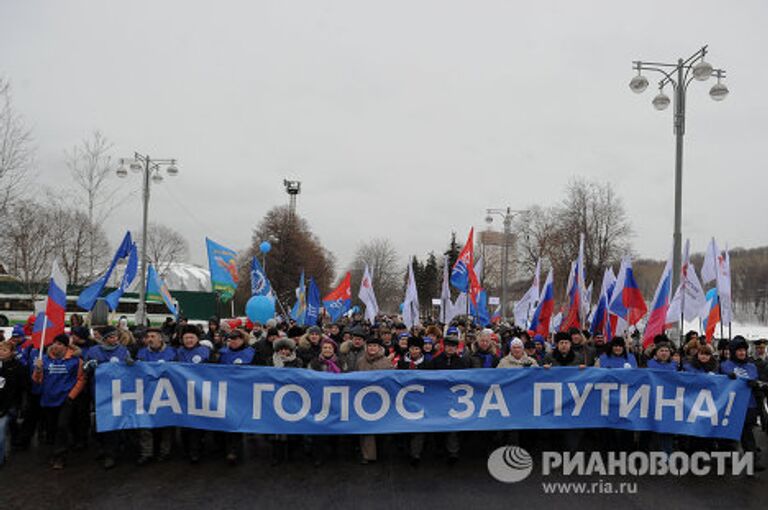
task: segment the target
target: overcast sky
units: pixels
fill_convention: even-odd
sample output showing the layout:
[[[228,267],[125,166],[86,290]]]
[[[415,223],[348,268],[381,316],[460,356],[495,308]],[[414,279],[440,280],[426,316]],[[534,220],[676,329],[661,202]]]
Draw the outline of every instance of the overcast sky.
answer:
[[[0,0],[0,73],[13,81],[15,106],[34,130],[40,182],[60,188],[68,179],[63,153],[98,128],[113,142],[116,156],[138,152],[179,159],[180,176],[153,188],[151,218],[179,230],[189,239],[194,263],[205,263],[203,240],[206,235],[237,250],[248,246],[252,229],[271,207],[288,202],[281,183],[285,176],[304,182],[297,209],[345,268],[359,242],[375,237],[391,238],[401,256],[443,250],[453,229],[463,238],[470,227],[484,228],[485,207],[548,205],[560,199],[568,178],[577,175],[612,183],[625,202],[635,230],[634,249],[643,256],[665,258],[672,246],[674,145],[671,109],[658,113],[651,105],[655,86],[638,96],[628,90],[632,60],[674,61],[710,44],[709,62],[728,71],[729,98],[718,104],[707,95],[714,80],[690,85],[685,150],[683,236],[692,238],[692,249],[702,252],[709,236],[715,235],[721,244],[748,247],[768,244],[768,127],[768,68],[764,63],[768,39],[768,1],[674,1],[380,1],[66,1]],[[138,231],[141,199],[136,193],[119,207],[105,226],[113,243],[129,228]],[[127,194],[139,188],[137,175],[120,183]]]

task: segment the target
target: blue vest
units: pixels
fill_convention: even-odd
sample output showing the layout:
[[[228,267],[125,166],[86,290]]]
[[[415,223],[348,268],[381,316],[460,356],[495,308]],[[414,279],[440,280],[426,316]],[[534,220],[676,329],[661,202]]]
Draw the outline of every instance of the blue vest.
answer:
[[[677,371],[677,364],[670,358],[669,362],[663,363],[656,360],[657,359],[652,359],[647,362],[647,368],[652,369],[662,370]]]
[[[620,368],[637,368],[636,362],[633,356],[610,356],[604,353],[599,356],[600,367],[613,369]]]
[[[125,346],[119,345],[113,350],[104,349],[102,345],[95,345],[89,349],[85,360],[96,360],[99,364],[108,362],[115,363],[124,363],[130,358],[130,354]]]
[[[176,354],[176,361],[186,363],[204,363],[209,361],[210,357],[210,350],[206,347],[198,345],[190,350],[182,346],[177,349]]]
[[[734,373],[739,378],[747,380],[754,380],[758,378],[758,372],[755,364],[748,361],[741,363],[728,359],[720,364],[720,373],[727,375]],[[754,395],[750,389],[750,398],[748,407],[753,408],[758,407]]]
[[[77,382],[78,370],[80,362],[80,358],[74,357],[67,359],[54,359],[44,355],[42,359],[43,365],[43,381],[41,385],[41,390],[40,407],[57,407],[62,405],[66,400],[68,394]]]
[[[176,360],[176,351],[173,347],[165,346],[164,348],[158,351],[154,351],[148,347],[144,347],[138,351],[137,358],[139,361],[150,362],[171,362]]]
[[[219,352],[219,363],[223,364],[244,365],[250,364],[252,362],[255,352],[253,348],[249,346],[247,346],[239,350],[234,351],[226,347],[221,349]]]

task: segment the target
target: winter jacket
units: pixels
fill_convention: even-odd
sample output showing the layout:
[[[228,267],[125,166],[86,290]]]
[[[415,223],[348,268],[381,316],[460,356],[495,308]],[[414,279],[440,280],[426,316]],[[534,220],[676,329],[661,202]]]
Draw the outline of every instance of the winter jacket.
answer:
[[[396,368],[400,370],[428,370],[433,368],[431,360],[429,360],[424,356],[414,362],[410,359],[410,354],[406,354],[397,362]]]
[[[678,367],[676,362],[671,359],[667,362],[663,363],[654,358],[647,361],[647,368],[652,369],[660,370],[677,371]]]
[[[490,351],[481,351],[477,349],[469,356],[470,368],[496,368],[499,362],[499,358],[494,349]]]
[[[563,366],[578,366],[584,364],[583,356],[577,356],[573,351],[569,351],[566,355],[562,355],[559,350],[556,349],[545,356],[543,365],[550,365],[554,367]]]
[[[274,353],[273,343],[265,337],[259,340],[253,345],[254,355],[252,359],[252,364],[262,366],[268,366]]]
[[[600,368],[607,368],[611,369],[620,368],[637,368],[637,364],[634,356],[630,354],[623,356],[616,356],[603,353],[598,358]]]
[[[138,351],[137,358],[139,361],[150,362],[171,362],[176,360],[176,350],[172,347],[171,347],[163,343],[161,349],[156,351],[148,347],[144,347]]]
[[[727,375],[733,374],[738,378],[748,380],[756,380],[758,376],[757,368],[754,363],[749,361],[741,362],[735,360],[729,359],[724,361],[720,365],[720,373]],[[754,394],[750,392],[749,408],[757,408],[757,403]]]
[[[697,358],[687,361],[684,364],[683,362],[682,371],[700,374],[719,374],[719,368],[717,360],[712,357],[707,365],[703,365]]]
[[[355,348],[351,340],[349,340],[342,343],[339,348],[339,358],[341,365],[342,371],[347,372],[356,371],[358,360],[365,356],[365,345],[363,345],[358,349]]]
[[[380,349],[379,353],[373,357],[369,357],[367,353],[365,353],[357,360],[357,364],[355,368],[356,371],[389,370],[394,368],[391,362],[384,354],[383,349]]]
[[[42,369],[35,368],[32,376],[35,383],[41,386],[40,406],[45,408],[62,406],[68,398],[75,399],[85,387],[85,378],[82,367],[82,360],[77,356],[55,359],[44,355],[42,359]]]
[[[317,358],[320,354],[320,341],[316,344],[312,344],[309,340],[306,334],[299,339],[297,349],[297,355],[302,361],[304,366],[308,366],[313,359]]]
[[[282,365],[277,361],[278,353],[274,353],[271,359],[270,358],[268,366],[283,368],[300,368],[304,367],[303,360],[294,354],[293,359],[286,360],[282,360]]]
[[[583,364],[587,366],[592,366],[597,356],[595,348],[589,345],[585,344],[572,344],[572,350],[576,356],[579,360],[579,364]]]
[[[440,370],[466,369],[470,368],[469,359],[458,354],[448,355],[444,352],[443,352],[433,358],[431,362],[433,368],[431,369]]]
[[[519,359],[514,358],[511,353],[502,358],[498,363],[497,368],[514,368],[537,367],[538,365],[537,361],[526,353],[523,353],[523,356]]]
[[[209,362],[211,357],[211,350],[204,346],[198,345],[191,349],[181,346],[176,349],[176,362],[191,363],[197,364]]]
[[[27,376],[27,370],[16,358],[12,357],[6,361],[0,361],[0,417],[4,416],[11,409],[20,409],[23,392],[26,386]]]
[[[255,354],[254,348],[244,345],[243,347],[237,350],[233,350],[226,347],[220,349],[218,353],[219,357],[219,363],[222,364],[245,365],[251,364]]]
[[[113,349],[103,344],[97,344],[89,349],[85,357],[86,361],[94,361],[98,364],[109,362],[114,363],[125,363],[131,359],[130,353],[126,347],[118,344]]]

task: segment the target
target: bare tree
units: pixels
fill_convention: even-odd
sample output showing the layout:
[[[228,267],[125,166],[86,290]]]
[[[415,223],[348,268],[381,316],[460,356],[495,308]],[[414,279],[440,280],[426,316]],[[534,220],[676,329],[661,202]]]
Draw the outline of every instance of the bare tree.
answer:
[[[52,231],[50,226],[53,221],[53,214],[50,208],[38,203],[28,200],[8,206],[4,227],[0,232],[0,256],[4,261],[10,274],[18,278],[28,293],[35,297],[46,289],[52,262],[56,249],[58,233]]]
[[[366,262],[372,273],[373,285],[379,306],[384,311],[395,312],[402,297],[402,290],[403,266],[391,241],[387,239],[377,238],[362,244],[357,249],[354,260],[350,268],[352,279],[353,296],[355,295],[360,283]]]
[[[565,197],[560,204],[547,208],[533,206],[530,213],[516,219],[519,256],[524,267],[532,269],[538,259],[546,259],[554,269],[556,292],[561,296],[567,281],[571,262],[577,257],[580,233],[585,233],[585,282],[595,281],[598,285],[605,267],[618,264],[622,255],[630,250],[631,226],[622,202],[608,182],[604,184],[581,179],[574,179],[567,185]]]
[[[50,194],[48,199],[51,221],[49,227],[54,237],[55,253],[61,267],[68,277],[68,283],[76,285],[82,285],[92,282],[106,267],[112,254],[106,234],[100,224],[95,224],[90,221],[85,212],[66,205],[66,199]],[[89,269],[93,262],[96,271]],[[91,246],[95,247],[92,252]]]
[[[153,265],[160,276],[164,278],[168,272],[172,264],[187,261],[189,256],[189,248],[187,240],[177,231],[165,225],[150,222],[147,229],[147,257],[149,262]]]
[[[67,153],[66,160],[73,182],[85,195],[85,207],[88,223],[92,224],[101,224],[106,220],[110,212],[109,205],[113,202],[118,189],[111,186],[108,178],[112,172],[110,153],[113,147],[111,143],[98,129],[92,134],[91,138],[84,140]],[[97,270],[98,247],[94,235],[85,240],[88,251],[87,264],[87,273],[92,277]]]
[[[25,189],[28,184],[34,160],[34,152],[31,131],[27,128],[19,114],[13,109],[10,86],[9,82],[0,77],[0,219],[8,215],[7,207],[10,199]]]

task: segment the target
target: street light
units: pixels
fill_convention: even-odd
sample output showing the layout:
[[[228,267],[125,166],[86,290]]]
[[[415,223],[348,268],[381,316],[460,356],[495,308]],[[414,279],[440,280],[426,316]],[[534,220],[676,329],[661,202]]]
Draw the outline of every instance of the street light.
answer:
[[[174,177],[179,173],[175,159],[153,159],[135,152],[133,158],[119,158],[119,166],[116,173],[119,178],[125,178],[129,175],[125,167],[126,163],[133,173],[144,172],[143,179],[143,205],[141,251],[141,257],[139,299],[135,316],[137,325],[145,326],[146,322],[146,274],[148,262],[147,257],[147,240],[148,210],[150,195],[150,181],[158,184],[163,181],[161,167],[165,166],[167,175]]]
[[[639,73],[631,79],[629,87],[633,92],[642,93],[648,85],[647,79],[642,75],[642,71],[653,71],[664,75],[659,84],[659,93],[651,100],[654,108],[661,111],[668,107],[672,100],[663,92],[665,85],[672,84],[674,95],[674,108],[673,123],[676,140],[675,179],[675,205],[673,243],[673,289],[677,287],[680,275],[682,239],[681,229],[682,211],[682,178],[683,140],[685,132],[686,96],[688,87],[693,80],[704,81],[715,75],[719,81],[710,89],[710,97],[716,101],[722,101],[728,94],[728,89],[720,80],[725,77],[725,70],[715,68],[704,59],[707,53],[707,45],[702,48],[686,59],[678,59],[677,63],[668,63],[633,61],[633,68]]]
[[[501,310],[502,318],[505,318],[507,299],[508,260],[509,242],[509,238],[511,234],[511,230],[512,220],[516,214],[526,213],[530,210],[513,210],[509,207],[502,209],[494,209],[490,208],[486,210],[485,222],[489,225],[493,222],[493,215],[497,215],[503,218],[504,234],[502,271],[501,294]]]

